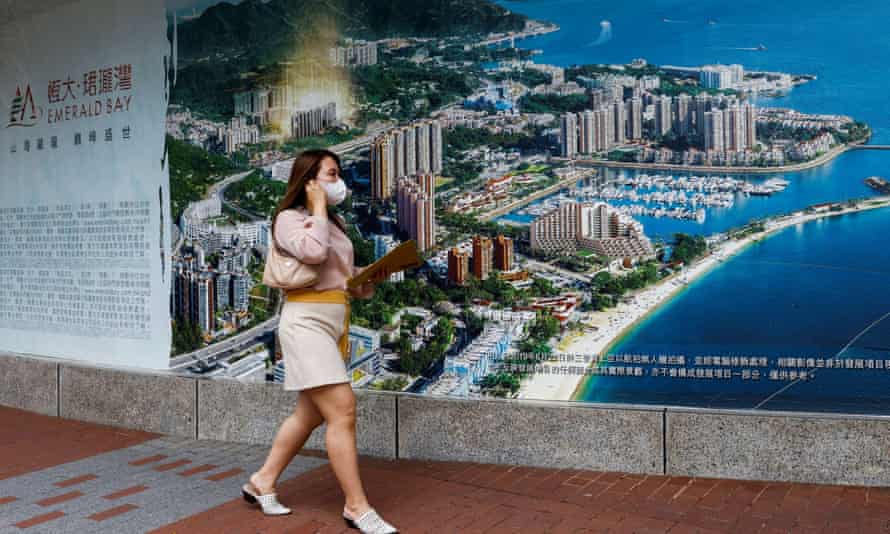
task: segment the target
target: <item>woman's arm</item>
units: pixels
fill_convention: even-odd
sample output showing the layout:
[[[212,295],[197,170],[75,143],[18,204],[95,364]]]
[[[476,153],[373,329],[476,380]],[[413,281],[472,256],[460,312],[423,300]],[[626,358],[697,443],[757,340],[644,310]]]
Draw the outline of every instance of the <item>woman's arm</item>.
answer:
[[[291,209],[280,212],[276,221],[274,238],[282,249],[304,263],[311,264],[320,264],[326,261],[330,245],[330,222],[325,216],[309,215]]]

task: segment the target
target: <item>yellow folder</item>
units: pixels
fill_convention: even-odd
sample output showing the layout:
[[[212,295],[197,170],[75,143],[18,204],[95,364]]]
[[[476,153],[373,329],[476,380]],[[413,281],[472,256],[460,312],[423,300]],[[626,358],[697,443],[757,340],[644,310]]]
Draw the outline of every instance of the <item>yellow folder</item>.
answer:
[[[369,281],[375,274],[385,267],[392,273],[402,271],[409,268],[418,267],[424,263],[418,254],[415,240],[407,240],[396,247],[387,254],[373,263],[356,276],[348,280],[347,284],[349,288],[354,288]]]

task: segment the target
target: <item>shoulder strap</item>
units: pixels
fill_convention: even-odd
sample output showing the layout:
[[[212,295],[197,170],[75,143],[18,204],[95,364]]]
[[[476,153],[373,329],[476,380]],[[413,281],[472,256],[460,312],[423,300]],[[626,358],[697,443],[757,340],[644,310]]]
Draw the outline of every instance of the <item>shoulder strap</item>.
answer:
[[[270,232],[272,233],[270,241],[273,247],[275,247],[278,253],[290,257],[294,257],[281,247],[280,243],[277,241],[277,237],[274,232]],[[294,211],[300,213],[297,209],[288,208],[279,212],[278,216],[279,216],[287,211]]]

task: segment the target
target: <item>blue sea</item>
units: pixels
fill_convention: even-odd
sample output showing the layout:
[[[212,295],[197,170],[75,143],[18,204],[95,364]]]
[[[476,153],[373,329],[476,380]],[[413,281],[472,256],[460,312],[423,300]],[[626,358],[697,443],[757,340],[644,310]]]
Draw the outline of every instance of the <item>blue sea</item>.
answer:
[[[660,308],[614,346],[612,354],[682,355],[692,370],[695,356],[767,357],[768,367],[702,365],[697,368],[731,370],[732,379],[651,377],[652,367],[679,369],[679,365],[615,364],[642,367],[646,377],[592,377],[585,384],[582,398],[589,401],[890,414],[890,318],[882,319],[890,310],[890,209],[824,219],[794,227],[752,246],[693,283],[668,304]],[[890,80],[890,44],[884,27],[890,18],[890,4],[868,0],[854,6],[822,1],[720,3],[716,1],[627,3],[580,0],[498,2],[508,9],[561,25],[560,32],[521,41],[516,46],[541,50],[535,61],[565,66],[593,63],[627,63],[638,57],[653,63],[692,66],[708,63],[741,63],[748,70],[767,70],[816,75],[818,79],[793,89],[786,97],[757,99],[757,105],[787,107],[810,113],[844,114],[868,123],[874,131],[871,143],[890,144],[890,104],[884,94]],[[813,204],[874,195],[862,182],[869,175],[890,176],[890,152],[852,151],[817,169],[779,175],[791,183],[784,192],[770,197],[738,197],[732,209],[708,209],[705,223],[641,217],[648,235],[668,240],[675,231],[711,235],[757,218],[790,212]],[[770,380],[769,371],[799,372],[800,367],[778,367],[779,358],[802,358],[807,380]],[[818,362],[838,357],[853,369],[816,367]],[[760,380],[742,379],[742,370],[759,370]],[[743,178],[758,182],[771,176],[751,176]],[[767,51],[749,50],[763,43]]]

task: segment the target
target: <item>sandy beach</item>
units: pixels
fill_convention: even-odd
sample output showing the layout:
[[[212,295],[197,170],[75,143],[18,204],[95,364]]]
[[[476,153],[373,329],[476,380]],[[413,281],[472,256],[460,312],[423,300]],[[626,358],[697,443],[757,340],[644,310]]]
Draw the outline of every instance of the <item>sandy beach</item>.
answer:
[[[792,215],[771,219],[765,223],[765,230],[738,240],[726,240],[716,246],[709,255],[697,261],[683,271],[668,277],[649,287],[630,295],[631,303],[622,303],[607,311],[591,313],[587,324],[598,328],[595,332],[582,335],[573,340],[562,352],[589,355],[606,354],[621,337],[663,304],[667,302],[694,281],[727,259],[738,253],[752,243],[766,238],[785,228],[823,218],[890,206],[890,196],[872,198],[855,208],[845,208],[839,211],[822,211],[814,213],[798,212]],[[537,373],[522,382],[518,397],[526,399],[571,400],[575,398],[584,382],[585,374],[549,374]],[[560,367],[565,362],[544,362],[547,367]]]

